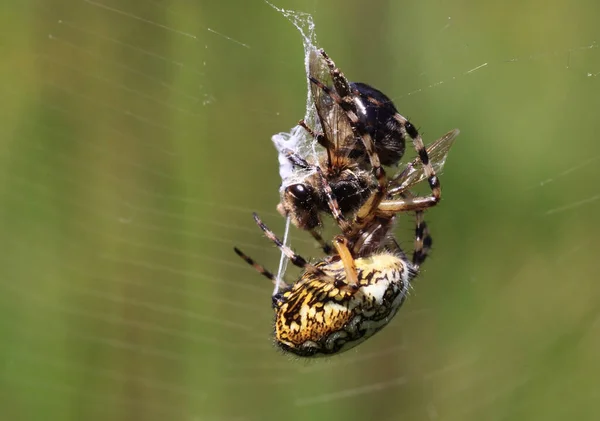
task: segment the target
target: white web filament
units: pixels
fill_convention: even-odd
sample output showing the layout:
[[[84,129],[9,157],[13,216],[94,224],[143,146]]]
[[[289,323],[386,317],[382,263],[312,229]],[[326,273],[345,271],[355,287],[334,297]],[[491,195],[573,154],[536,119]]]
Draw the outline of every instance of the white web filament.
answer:
[[[280,257],[280,261],[273,293],[272,295],[276,295],[279,291],[280,286],[285,284],[283,277],[285,273],[289,259],[287,259],[286,255],[282,252]],[[290,224],[291,217],[290,219],[289,215],[286,219],[286,223],[283,240],[283,244],[287,247]]]
[[[304,171],[297,171],[288,158],[286,152],[290,150],[304,157],[311,155],[316,159],[317,151],[317,142],[301,127],[296,125],[288,132],[281,132],[272,136],[272,140],[278,152],[279,172],[281,178],[280,193],[281,195],[290,184],[298,183],[311,173]],[[287,10],[277,7],[267,1],[267,3],[285,17],[300,31],[303,41],[305,68],[307,86],[306,109],[304,120],[309,126],[315,127],[318,120],[316,110],[312,96],[310,83],[308,78],[309,72],[309,59],[311,51],[316,50],[316,39],[315,26],[311,15],[306,13]],[[281,254],[274,294],[278,292],[279,286],[284,284],[282,279],[285,273],[288,260],[283,252]],[[289,215],[286,220],[286,225],[283,244],[287,246],[290,222]]]

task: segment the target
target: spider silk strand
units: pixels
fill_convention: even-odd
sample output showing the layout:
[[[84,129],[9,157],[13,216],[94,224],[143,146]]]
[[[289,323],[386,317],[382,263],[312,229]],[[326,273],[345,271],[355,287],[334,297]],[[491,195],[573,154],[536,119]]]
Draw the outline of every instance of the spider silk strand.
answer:
[[[273,294],[274,295],[278,293],[280,285],[284,282],[282,278],[286,270],[288,261],[286,255],[282,251],[277,275],[277,281],[275,284]],[[288,240],[288,236],[290,225],[290,218],[289,215],[286,219],[286,223],[284,235],[283,240],[283,244],[287,247]]]

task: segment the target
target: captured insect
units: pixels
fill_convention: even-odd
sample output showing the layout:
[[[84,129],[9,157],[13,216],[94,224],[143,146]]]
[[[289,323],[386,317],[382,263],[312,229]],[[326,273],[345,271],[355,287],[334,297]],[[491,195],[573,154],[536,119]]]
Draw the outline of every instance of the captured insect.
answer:
[[[405,138],[410,137],[424,167],[426,176],[433,193],[428,199],[421,198],[420,202],[433,206],[440,200],[441,192],[436,173],[436,162],[430,160],[420,135],[414,126],[398,112],[391,100],[380,91],[366,84],[349,82],[323,50],[311,50],[309,58],[309,76],[312,96],[321,130],[316,132],[302,120],[299,124],[326,150],[311,163],[294,151],[285,151],[287,157],[295,169],[295,177],[288,179],[282,189],[281,200],[277,208],[282,215],[289,216],[294,225],[311,233],[321,244],[326,252],[332,251],[316,231],[322,225],[321,214],[330,212],[322,180],[327,180],[343,215],[348,215],[361,207],[374,190],[381,188],[385,181],[385,173],[381,165],[396,165],[405,153]],[[372,140],[373,151],[368,151],[362,139],[367,134]],[[372,172],[371,167],[378,167],[378,173]],[[317,172],[318,167],[323,174],[322,179]]]
[[[275,342],[283,350],[302,357],[325,356],[348,350],[369,338],[389,323],[405,300],[412,280],[416,277],[433,243],[422,214],[428,202],[420,200],[408,190],[426,177],[426,166],[416,159],[397,177],[384,184],[382,191],[374,190],[351,221],[347,221],[340,210],[335,194],[320,168],[316,170],[323,188],[329,210],[343,233],[333,239],[334,253],[313,264],[287,247],[255,214],[254,219],[267,238],[274,242],[293,264],[303,269],[298,280],[289,285],[277,278],[269,271],[236,248],[236,253],[263,275],[281,287],[272,297],[275,314]],[[390,235],[398,212],[415,211],[416,222],[413,257],[409,259]],[[439,168],[443,167],[449,150],[459,131],[455,129],[426,148]],[[361,132],[367,151],[374,151],[370,135]],[[393,189],[400,200],[384,200]],[[379,167],[374,167],[372,172],[377,173]]]

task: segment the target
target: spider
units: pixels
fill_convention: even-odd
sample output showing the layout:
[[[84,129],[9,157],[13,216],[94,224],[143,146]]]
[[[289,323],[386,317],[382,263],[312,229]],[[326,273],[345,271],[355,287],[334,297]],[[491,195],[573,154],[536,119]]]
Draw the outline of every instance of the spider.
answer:
[[[326,149],[315,163],[310,163],[294,151],[285,151],[289,160],[297,169],[297,177],[287,182],[282,191],[281,200],[276,209],[284,216],[289,216],[293,224],[299,228],[310,232],[328,255],[332,250],[316,230],[322,225],[320,213],[329,213],[330,209],[323,184],[323,180],[327,181],[337,201],[339,212],[343,215],[347,215],[361,208],[374,190],[380,192],[372,200],[373,206],[365,208],[361,218],[376,208],[384,196],[386,176],[382,165],[396,165],[405,152],[405,137],[411,137],[432,192],[430,196],[411,199],[412,204],[404,203],[397,211],[421,209],[437,204],[441,197],[441,191],[436,172],[437,161],[431,161],[418,131],[407,119],[399,114],[390,99],[378,90],[364,83],[350,83],[323,50],[312,50],[309,59],[309,78],[311,82],[311,90],[322,132],[316,133],[302,121],[298,123]],[[446,138],[452,133],[452,140],[458,131],[447,133]],[[397,194],[397,190],[391,190],[387,193]],[[317,173],[318,168],[323,173],[324,177]]]
[[[280,283],[281,291],[272,297],[275,314],[275,342],[283,350],[302,357],[325,356],[342,352],[354,347],[375,334],[392,319],[406,298],[412,280],[418,273],[420,265],[424,262],[431,244],[431,238],[422,217],[422,211],[417,211],[415,248],[411,262],[394,241],[395,249],[386,247],[377,252],[367,253],[368,248],[356,251],[351,248],[349,239],[340,234],[332,241],[337,253],[313,264],[283,244],[279,238],[254,214],[255,221],[268,238],[275,243],[293,264],[303,269],[303,273],[297,281],[289,285],[278,279],[269,271],[235,247],[235,252],[260,273],[275,283]]]
[[[395,178],[374,191],[357,212],[352,221],[347,221],[340,209],[334,193],[319,166],[316,171],[321,180],[328,207],[342,233],[333,239],[334,253],[313,264],[291,250],[254,214],[256,223],[269,239],[274,242],[293,264],[303,269],[300,278],[290,286],[278,278],[236,247],[235,252],[260,273],[279,286],[280,292],[273,295],[273,307],[275,311],[275,342],[283,350],[304,357],[322,356],[338,353],[349,349],[369,338],[389,323],[405,300],[411,282],[417,275],[431,248],[432,240],[423,217],[424,209],[408,189],[416,182],[421,181],[424,165],[414,161],[401,173],[401,177]],[[406,210],[416,213],[415,241],[413,256],[409,259],[390,235],[393,228],[397,213]],[[428,147],[436,155],[445,155],[457,133],[455,130]],[[381,201],[389,189],[395,189],[402,201]],[[375,154],[369,134],[362,133],[366,149],[370,154]],[[376,162],[376,157],[370,157],[371,162]],[[374,166],[375,175],[378,167]]]

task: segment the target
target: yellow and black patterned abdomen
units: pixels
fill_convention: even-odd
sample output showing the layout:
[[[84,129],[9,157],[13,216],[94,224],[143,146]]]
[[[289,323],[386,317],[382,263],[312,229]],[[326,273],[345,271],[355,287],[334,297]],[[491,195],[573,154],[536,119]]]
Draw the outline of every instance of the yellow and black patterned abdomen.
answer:
[[[321,280],[319,276],[308,272],[303,274],[301,279],[280,295],[275,304],[275,337],[277,344],[284,350],[302,356],[313,356],[333,354],[352,348],[377,332],[391,320],[404,300],[409,286],[409,280],[415,276],[414,270],[402,257],[386,252],[366,258],[355,259],[359,289],[346,287],[338,288],[331,282]],[[318,263],[317,267],[336,280],[347,281],[342,262],[338,259]]]

